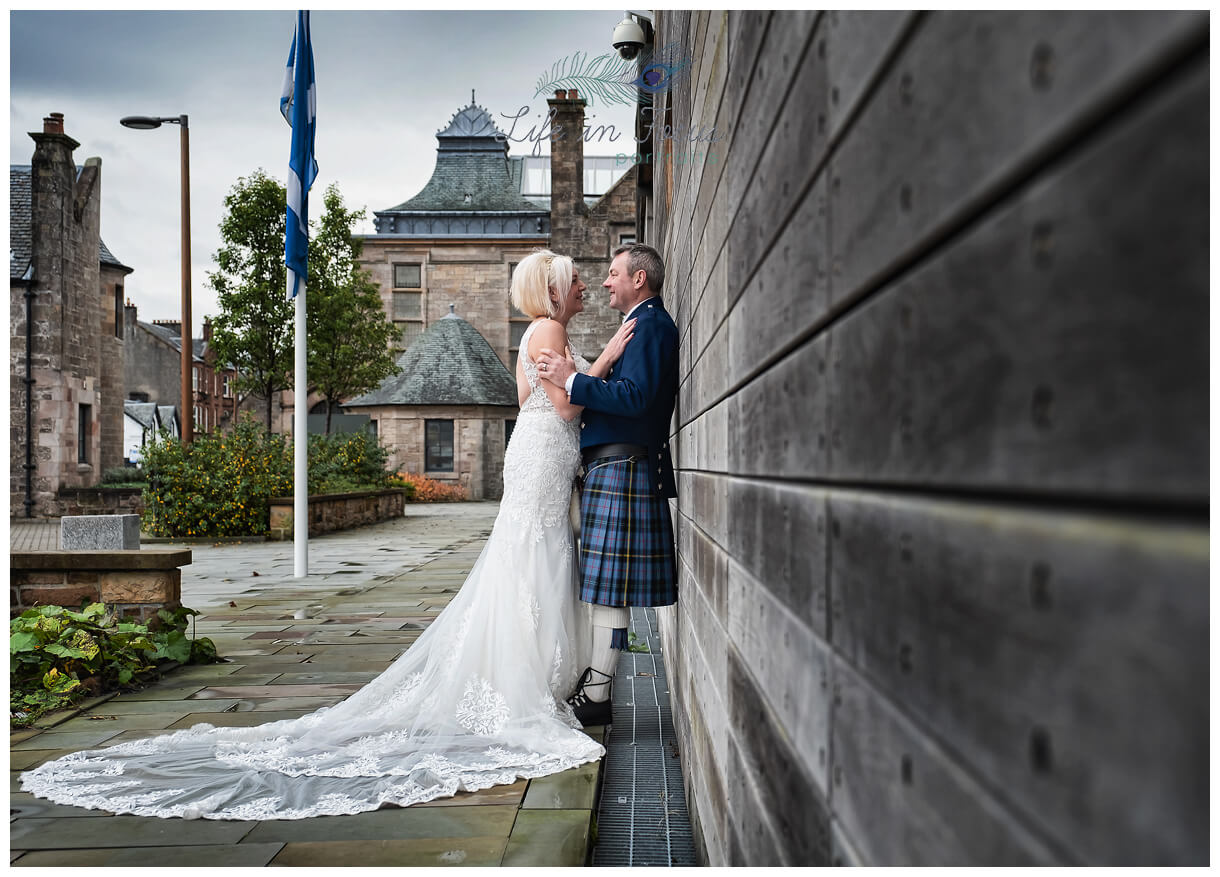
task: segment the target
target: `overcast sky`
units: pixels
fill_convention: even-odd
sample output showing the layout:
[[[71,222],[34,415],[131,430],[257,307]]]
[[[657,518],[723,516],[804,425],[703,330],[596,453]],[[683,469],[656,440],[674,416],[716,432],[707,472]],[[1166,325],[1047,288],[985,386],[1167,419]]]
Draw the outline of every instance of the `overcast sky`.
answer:
[[[102,237],[117,259],[133,269],[125,287],[142,320],[177,319],[180,310],[179,127],[142,131],[120,127],[118,119],[126,115],[189,116],[191,183],[193,334],[199,335],[203,316],[218,313],[215,293],[207,286],[226,194],[238,178],[261,168],[283,183],[286,174],[290,130],[277,108],[295,22],[294,10],[266,12],[10,12],[10,164],[29,164],[34,144],[26,132],[42,131],[42,118],[53,111],[65,114],[65,132],[82,144],[74,156],[78,166],[93,155],[102,158]],[[317,84],[316,151],[320,172],[311,194],[311,218],[316,218],[326,186],[337,182],[349,208],[387,209],[418,193],[435,165],[436,133],[474,96],[506,133],[523,106],[531,108],[516,129],[520,135],[546,112],[546,94],[535,97],[538,81],[558,61],[580,50],[591,57],[610,52],[610,36],[622,10],[582,12],[413,12],[407,11],[313,12],[311,20]],[[613,124],[623,133],[619,141],[587,144],[586,155],[635,152],[629,107],[592,103],[585,112],[594,124]],[[510,143],[510,155],[529,155],[532,143]],[[373,232],[370,220],[357,231]]]

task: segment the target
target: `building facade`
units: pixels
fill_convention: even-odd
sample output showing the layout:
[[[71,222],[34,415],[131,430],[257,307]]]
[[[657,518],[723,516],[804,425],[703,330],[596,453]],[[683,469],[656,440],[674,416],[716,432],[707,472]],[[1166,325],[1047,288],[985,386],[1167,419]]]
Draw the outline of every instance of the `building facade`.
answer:
[[[181,407],[181,323],[177,320],[155,320],[151,323],[138,320],[138,308],[128,300],[124,309],[127,343],[124,377],[127,400]],[[196,432],[210,432],[228,427],[234,419],[239,401],[232,386],[237,372],[219,364],[211,344],[211,320],[205,317],[201,337],[192,340],[192,411]]]
[[[460,485],[471,499],[499,499],[502,493],[503,455],[518,406],[516,382],[481,334],[471,325],[452,311],[416,337],[398,360],[399,370],[376,389],[345,404],[347,411],[369,416],[380,439],[392,449],[388,465],[393,470],[419,474]]]
[[[10,167],[10,512],[15,516],[43,516],[59,514],[59,493],[62,488],[88,487],[98,483],[104,469],[123,464],[124,279],[132,269],[119,263],[100,238],[101,159],[89,157],[82,168],[75,164],[72,153],[80,145],[64,132],[63,114],[54,113],[43,120],[43,131],[30,134],[36,144],[30,166]]]
[[[428,328],[455,311],[484,338],[512,379],[520,339],[530,320],[512,308],[508,298],[512,270],[521,259],[540,246],[571,256],[588,287],[584,311],[568,328],[575,349],[593,360],[620,323],[621,315],[611,309],[597,287],[605,277],[614,247],[634,238],[637,183],[635,168],[615,170],[613,158],[594,158],[586,171],[583,138],[574,135],[554,141],[550,158],[509,156],[508,140],[473,98],[470,105],[458,111],[437,135],[437,162],[431,179],[419,193],[396,206],[375,212],[375,234],[362,236],[361,265],[379,286],[385,311],[400,330],[399,342],[405,350]],[[583,132],[585,101],[573,92],[559,92],[547,102],[555,112],[555,125],[566,131]],[[407,418],[400,412],[394,444],[403,448],[423,449],[426,416]],[[479,440],[482,472],[500,471],[504,442],[503,432]],[[285,394],[281,423],[290,420],[291,394]],[[499,496],[499,483],[482,495]],[[380,435],[390,440],[384,425]]]
[[[677,45],[691,68],[683,84],[656,96],[650,191],[640,238],[661,248],[668,265],[665,299],[681,330],[682,385],[674,427],[681,598],[659,613],[688,800],[704,862],[713,865],[827,865],[1206,864],[1209,846],[1208,18],[1206,13],[662,12],[657,16],[655,45]],[[685,143],[658,138],[668,130],[715,132],[694,161]]]

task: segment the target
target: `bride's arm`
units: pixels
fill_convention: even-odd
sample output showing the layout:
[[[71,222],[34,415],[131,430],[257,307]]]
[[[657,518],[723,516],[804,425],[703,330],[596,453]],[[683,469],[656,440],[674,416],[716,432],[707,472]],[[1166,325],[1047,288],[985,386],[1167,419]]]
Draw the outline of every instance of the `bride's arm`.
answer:
[[[531,336],[527,349],[531,360],[537,362],[539,354],[543,348],[566,349],[568,345],[567,333],[561,325],[551,319],[540,324]],[[559,415],[565,420],[570,421],[578,417],[583,407],[571,403],[564,388],[544,379],[540,383]]]
[[[626,345],[632,336],[636,321],[634,318],[624,322],[608,343],[596,361],[590,367],[588,374],[594,377],[605,379],[609,374],[612,366],[621,356]]]

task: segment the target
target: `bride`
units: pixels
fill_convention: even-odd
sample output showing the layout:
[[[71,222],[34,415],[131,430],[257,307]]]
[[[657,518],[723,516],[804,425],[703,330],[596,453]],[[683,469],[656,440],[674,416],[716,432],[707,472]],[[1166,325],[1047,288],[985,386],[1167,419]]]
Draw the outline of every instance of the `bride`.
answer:
[[[542,250],[525,257],[512,275],[511,294],[514,307],[535,318],[523,336],[516,377],[522,407],[505,454],[503,499],[491,535],[459,593],[409,650],[379,677],[341,703],[306,716],[250,728],[217,728],[205,723],[177,732],[69,755],[22,774],[22,789],[57,803],[146,816],[246,820],[293,819],[369,811],[387,803],[402,806],[556,772],[602,757],[604,748],[585,734],[565,699],[576,686],[587,657],[579,651],[589,640],[588,620],[576,600],[577,578],[568,509],[573,479],[579,463],[579,408],[570,405],[563,390],[539,379],[534,359],[542,347],[565,349],[567,322],[582,310],[584,288],[570,258]],[[632,335],[630,321],[617,332],[595,365],[576,357],[581,369],[604,378]]]

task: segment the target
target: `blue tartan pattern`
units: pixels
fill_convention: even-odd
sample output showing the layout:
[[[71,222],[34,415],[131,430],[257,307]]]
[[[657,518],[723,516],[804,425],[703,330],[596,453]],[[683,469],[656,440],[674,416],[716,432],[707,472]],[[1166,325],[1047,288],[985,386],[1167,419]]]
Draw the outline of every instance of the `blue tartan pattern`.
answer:
[[[656,495],[652,488],[647,460],[642,457],[615,456],[596,461],[587,468],[581,504],[581,582],[580,599],[585,602],[609,606],[662,606],[676,603],[677,597],[673,530],[667,499]]]

